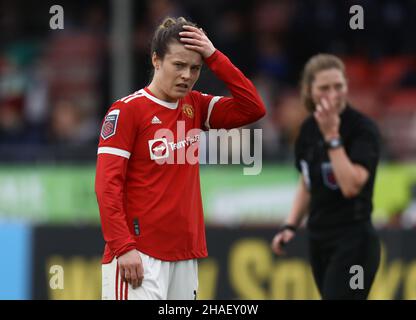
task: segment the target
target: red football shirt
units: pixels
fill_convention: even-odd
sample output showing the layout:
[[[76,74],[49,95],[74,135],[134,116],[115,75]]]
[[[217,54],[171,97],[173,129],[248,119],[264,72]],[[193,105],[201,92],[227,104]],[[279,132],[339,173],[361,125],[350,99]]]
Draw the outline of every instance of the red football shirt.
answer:
[[[205,60],[210,69],[226,84],[233,97],[221,97],[202,94],[194,90],[173,104],[156,98],[147,87],[115,102],[106,114],[102,126],[98,150],[96,174],[96,194],[99,207],[103,233],[106,245],[102,263],[110,263],[115,256],[119,256],[135,248],[148,255],[161,260],[173,261],[206,257],[207,253],[203,212],[199,178],[198,147],[201,130],[213,128],[229,128],[239,127],[255,121],[265,115],[265,108],[253,85],[230,61],[227,57],[217,50],[212,56]]]

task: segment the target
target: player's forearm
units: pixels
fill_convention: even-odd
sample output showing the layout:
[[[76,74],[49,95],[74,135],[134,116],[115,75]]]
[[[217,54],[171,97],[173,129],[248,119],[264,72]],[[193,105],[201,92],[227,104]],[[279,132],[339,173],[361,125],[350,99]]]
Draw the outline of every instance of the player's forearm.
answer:
[[[130,250],[135,248],[135,241],[130,232],[126,222],[123,204],[123,190],[127,160],[120,157],[108,155],[99,155],[97,162],[96,178],[95,185],[96,196],[99,209],[103,235],[111,250],[118,256]]]
[[[120,219],[123,215],[123,210],[118,205],[114,205],[114,201],[110,202],[102,198],[108,199],[115,193],[103,194],[97,193],[97,201],[99,205],[101,224],[104,239],[116,256],[119,256],[137,247],[135,241],[130,234],[125,219]]]
[[[356,196],[358,194],[368,178],[368,175],[363,168],[361,168],[350,161],[343,147],[338,148],[327,151],[330,158],[333,170],[337,183],[339,186],[344,197],[348,198]]]
[[[206,59],[206,63],[214,74],[222,81],[226,84],[233,98],[233,101],[236,107],[229,110],[229,111],[237,113],[241,117],[248,123],[256,121],[264,116],[266,112],[265,107],[253,83],[235,66],[232,63],[224,54],[217,50],[212,56]]]
[[[289,215],[286,220],[286,224],[292,225],[298,227],[301,223],[303,219],[306,215],[308,211],[310,200],[310,193],[307,189],[302,177],[301,176],[295,196],[293,205]]]

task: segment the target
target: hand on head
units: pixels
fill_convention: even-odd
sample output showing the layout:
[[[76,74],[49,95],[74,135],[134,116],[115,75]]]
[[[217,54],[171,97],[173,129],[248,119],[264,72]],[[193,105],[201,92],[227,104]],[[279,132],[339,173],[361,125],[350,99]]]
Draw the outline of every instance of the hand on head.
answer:
[[[193,50],[201,54],[201,56],[205,59],[212,55],[216,50],[212,43],[204,32],[201,28],[197,28],[189,25],[184,25],[183,27],[185,31],[180,32],[181,39],[180,39],[187,49]]]

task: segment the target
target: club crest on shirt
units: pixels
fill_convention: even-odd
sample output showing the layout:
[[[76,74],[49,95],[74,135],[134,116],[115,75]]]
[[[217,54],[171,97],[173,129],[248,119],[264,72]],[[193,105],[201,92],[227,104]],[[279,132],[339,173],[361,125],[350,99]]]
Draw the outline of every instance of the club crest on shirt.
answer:
[[[188,117],[192,119],[194,116],[194,110],[192,105],[188,104],[184,104],[182,108],[183,113]]]
[[[109,113],[107,115],[104,120],[101,131],[101,136],[103,139],[107,139],[115,134],[116,132],[117,123],[120,111],[119,109],[115,109],[117,110],[113,110]]]
[[[332,190],[336,190],[339,188],[330,162],[325,162],[321,164],[321,170],[324,184],[329,188]]]

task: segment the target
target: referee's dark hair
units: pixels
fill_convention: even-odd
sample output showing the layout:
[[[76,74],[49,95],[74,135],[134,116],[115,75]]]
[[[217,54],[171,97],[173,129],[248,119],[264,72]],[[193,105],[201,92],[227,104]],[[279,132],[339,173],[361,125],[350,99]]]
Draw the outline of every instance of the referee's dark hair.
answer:
[[[335,68],[341,71],[346,79],[345,66],[343,62],[339,58],[334,55],[328,54],[318,54],[311,57],[307,62],[304,67],[301,79],[300,87],[301,95],[301,99],[303,104],[309,112],[313,112],[315,109],[315,105],[312,99],[311,94],[311,85],[315,78],[316,73],[321,71]]]

